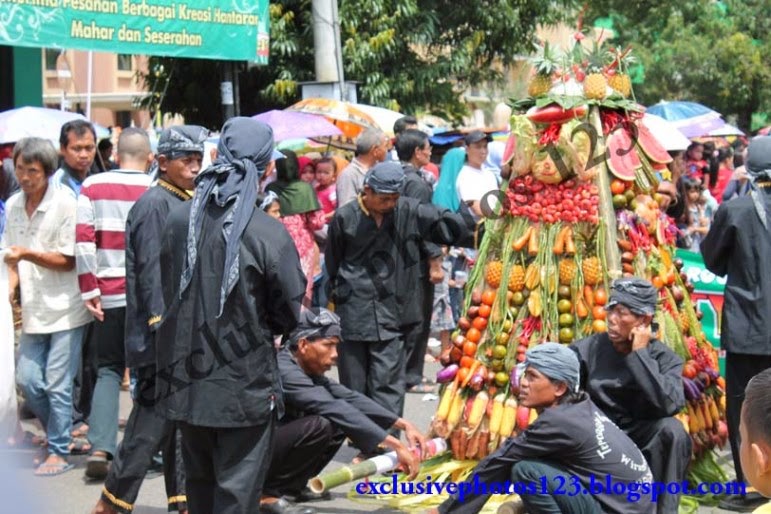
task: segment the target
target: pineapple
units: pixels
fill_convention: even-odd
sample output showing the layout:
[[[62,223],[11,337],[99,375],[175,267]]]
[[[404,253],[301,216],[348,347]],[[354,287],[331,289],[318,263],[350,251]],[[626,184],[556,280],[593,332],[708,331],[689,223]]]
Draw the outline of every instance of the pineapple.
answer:
[[[536,73],[528,87],[528,94],[534,98],[542,96],[548,93],[552,86],[552,76],[557,70],[557,58],[546,41],[540,53],[533,61],[533,65]]]
[[[515,265],[510,269],[508,288],[510,291],[515,292],[522,291],[524,288],[525,271],[523,267],[519,265]]]
[[[629,97],[631,93],[631,81],[630,77],[626,74],[617,72],[609,77],[608,81],[608,85],[614,90],[620,94],[625,98]]]
[[[559,280],[560,284],[565,285],[570,285],[577,272],[577,265],[573,259],[562,259],[559,263]]]
[[[585,284],[594,286],[601,282],[601,268],[599,259],[595,256],[589,257],[583,260],[582,265],[582,270]]]
[[[486,267],[486,271],[485,278],[490,287],[494,288],[498,288],[500,286],[502,275],[503,265],[501,261],[490,261]]]
[[[609,86],[625,98],[628,98],[631,94],[631,80],[627,72],[631,64],[634,63],[634,58],[630,53],[632,49],[629,49],[623,53],[615,52],[611,52],[610,57],[614,60],[610,67],[615,68],[615,73],[609,76],[608,81]]]
[[[601,51],[599,45],[595,42],[592,50],[588,55],[588,61],[587,74],[584,81],[584,94],[587,99],[603,100],[606,96],[607,80],[604,74],[605,57]]]

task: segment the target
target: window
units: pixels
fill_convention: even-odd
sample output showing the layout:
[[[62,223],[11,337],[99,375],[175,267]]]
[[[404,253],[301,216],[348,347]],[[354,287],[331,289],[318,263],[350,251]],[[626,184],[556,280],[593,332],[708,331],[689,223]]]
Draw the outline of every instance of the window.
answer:
[[[45,71],[56,71],[57,69],[56,65],[58,56],[60,55],[61,50],[51,49],[44,49],[45,67]]]
[[[127,54],[117,54],[117,69],[120,71],[133,71],[133,55]]]

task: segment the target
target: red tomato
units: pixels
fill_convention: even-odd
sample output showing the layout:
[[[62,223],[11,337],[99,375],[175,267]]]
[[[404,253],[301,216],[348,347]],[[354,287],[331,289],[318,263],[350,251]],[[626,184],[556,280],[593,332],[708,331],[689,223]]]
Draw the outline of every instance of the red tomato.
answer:
[[[466,369],[470,368],[474,361],[473,357],[467,356],[464,355],[460,360],[460,367]]]
[[[464,355],[469,357],[473,357],[476,355],[477,349],[477,344],[467,341],[463,346],[463,353]]]
[[[486,329],[488,322],[487,317],[484,317],[481,313],[481,307],[480,310],[480,315],[475,318],[472,323],[472,326],[478,330],[483,331]]]
[[[489,317],[491,313],[491,309],[490,305],[483,303],[483,304],[479,306],[478,315],[478,317],[483,318],[485,319]],[[474,326],[480,330],[480,331],[485,329],[484,328],[480,328],[475,325]]]
[[[626,189],[626,184],[622,181],[618,179],[615,179],[611,182],[610,187],[611,191],[614,195],[617,194],[622,194]]]

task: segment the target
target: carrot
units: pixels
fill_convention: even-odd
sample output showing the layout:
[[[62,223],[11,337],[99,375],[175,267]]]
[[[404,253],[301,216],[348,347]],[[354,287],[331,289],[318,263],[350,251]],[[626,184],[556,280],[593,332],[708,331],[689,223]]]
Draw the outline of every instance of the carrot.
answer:
[[[474,360],[474,361],[470,367],[469,373],[468,374],[463,382],[462,381],[461,387],[466,387],[473,376],[480,365],[480,361],[476,360]]]
[[[565,239],[565,253],[569,255],[574,255],[576,252],[576,247],[575,242],[573,238],[573,231],[572,227],[568,227],[568,232]]]
[[[524,248],[531,236],[533,232],[533,226],[528,227],[524,234],[512,244],[512,248],[516,251],[520,251]]]
[[[585,286],[584,287],[584,298],[588,306],[589,305],[594,305],[594,293],[592,287],[588,285],[587,285]]]
[[[555,242],[553,249],[553,253],[557,255],[562,255],[565,249],[565,240],[569,233],[570,227],[565,225],[559,232],[556,237]]]
[[[528,243],[528,254],[531,256],[537,256],[539,249],[538,232],[537,228],[533,227],[530,239]]]

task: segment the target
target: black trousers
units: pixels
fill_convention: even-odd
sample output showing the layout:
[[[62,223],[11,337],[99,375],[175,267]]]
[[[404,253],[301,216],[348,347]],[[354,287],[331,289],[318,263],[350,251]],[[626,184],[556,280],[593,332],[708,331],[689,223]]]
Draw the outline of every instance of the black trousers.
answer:
[[[745,479],[740,460],[740,434],[739,429],[742,407],[745,395],[745,388],[752,377],[766,369],[771,368],[771,356],[742,354],[726,352],[726,414],[730,443],[737,481],[744,483]]]
[[[406,369],[405,373],[406,387],[409,388],[422,383],[425,361],[425,357],[430,330],[433,306],[434,286],[426,276],[420,284],[422,297],[421,306],[421,319],[418,323],[410,325],[404,332],[404,336],[406,357]]]
[[[663,482],[681,482],[686,479],[686,474],[692,451],[692,442],[681,423],[676,418],[663,418],[655,420],[635,420],[630,423],[620,426],[635,443],[642,452],[649,465],[654,481]],[[661,494],[657,501],[657,513],[662,514],[678,513],[679,495]]]
[[[342,341],[338,347],[338,368],[340,383],[352,390],[362,393],[398,416],[402,416],[405,393],[405,363],[404,342],[400,337],[387,341]]]
[[[186,506],[184,463],[182,457],[181,436],[174,423],[165,419],[155,410],[154,399],[156,367],[152,365],[133,370],[137,377],[136,398],[126,426],[123,440],[117,451],[102,491],[102,499],[112,505],[114,509],[125,514],[131,513],[145,476],[152,463],[153,457],[158,451],[162,450],[165,485],[169,510],[184,510]]]
[[[94,323],[92,322],[87,324],[83,339],[81,355],[81,361],[73,383],[73,405],[72,422],[74,427],[88,422],[88,418],[90,414],[92,397],[97,378],[97,367],[96,356],[92,336]]]
[[[320,416],[308,416],[279,425],[274,433],[271,463],[263,489],[263,496],[277,497],[286,496],[297,496],[305,487],[309,479],[315,477],[332,459],[344,441],[345,435],[328,420]]]
[[[271,457],[271,442],[275,422],[273,413],[263,425],[233,428],[215,428],[196,426],[185,423],[178,423],[182,436],[183,455],[185,466],[187,495],[189,514],[259,514],[262,489]]]

